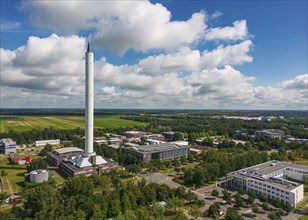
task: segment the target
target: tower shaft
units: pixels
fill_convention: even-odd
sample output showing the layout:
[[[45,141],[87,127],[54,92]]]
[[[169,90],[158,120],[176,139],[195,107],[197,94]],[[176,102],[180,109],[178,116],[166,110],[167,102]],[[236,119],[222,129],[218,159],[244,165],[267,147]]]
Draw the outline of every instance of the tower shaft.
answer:
[[[93,54],[90,50],[88,44],[88,49],[86,53],[85,54],[85,71],[86,77],[85,75],[86,84],[85,89],[86,93],[85,98],[85,154],[92,154],[93,152],[93,131],[94,125],[93,121],[94,109],[94,93],[93,95],[94,87],[93,71],[94,59]]]

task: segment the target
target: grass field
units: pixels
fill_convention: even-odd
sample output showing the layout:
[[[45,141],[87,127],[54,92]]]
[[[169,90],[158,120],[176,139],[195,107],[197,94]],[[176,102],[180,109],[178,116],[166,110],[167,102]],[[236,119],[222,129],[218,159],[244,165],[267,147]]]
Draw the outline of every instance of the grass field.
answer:
[[[52,127],[56,129],[71,129],[79,127],[84,127],[84,116],[6,116],[2,115],[0,118],[0,133],[4,132],[13,131],[23,131],[35,129],[42,129]],[[95,116],[94,122],[95,128],[111,128],[126,127],[141,126],[145,126],[148,124],[141,122],[137,122],[130,120],[121,119],[120,116]]]
[[[295,162],[299,164],[308,166],[308,159],[302,158],[295,158]]]

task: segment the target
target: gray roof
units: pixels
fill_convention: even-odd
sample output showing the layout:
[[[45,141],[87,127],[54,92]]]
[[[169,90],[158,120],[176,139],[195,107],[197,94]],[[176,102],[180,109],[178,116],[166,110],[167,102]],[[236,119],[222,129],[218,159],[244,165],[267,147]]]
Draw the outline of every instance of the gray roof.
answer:
[[[276,185],[277,187],[289,189],[291,190],[300,185],[300,184],[296,183],[286,180],[278,178],[277,178],[270,177],[266,176],[277,171],[288,168],[297,168],[302,169],[306,171],[308,170],[308,166],[301,165],[290,163],[292,162],[277,161],[274,160],[253,166],[240,170],[233,172],[227,175],[237,176],[244,179],[249,179],[251,178],[269,182],[273,185]]]
[[[64,148],[60,148],[55,150],[56,153],[61,154],[73,152],[79,152],[77,151],[82,152],[83,152],[83,150],[79,148],[75,147],[66,147]]]
[[[124,147],[125,149],[134,151],[144,153],[152,153],[165,151],[178,149],[185,148],[189,148],[186,146],[182,146],[170,143],[161,143],[163,144],[155,145],[144,145],[133,147]]]

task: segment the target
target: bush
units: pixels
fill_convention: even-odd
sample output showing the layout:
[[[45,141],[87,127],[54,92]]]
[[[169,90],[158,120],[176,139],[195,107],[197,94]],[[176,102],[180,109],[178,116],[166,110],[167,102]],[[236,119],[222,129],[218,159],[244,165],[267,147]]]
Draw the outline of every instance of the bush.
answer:
[[[1,172],[1,176],[7,176],[9,174],[3,169]]]
[[[240,190],[239,188],[237,192],[241,195],[244,195],[245,192],[243,188],[240,188]]]
[[[219,193],[217,189],[214,189],[211,194],[212,196],[217,197],[219,196]]]

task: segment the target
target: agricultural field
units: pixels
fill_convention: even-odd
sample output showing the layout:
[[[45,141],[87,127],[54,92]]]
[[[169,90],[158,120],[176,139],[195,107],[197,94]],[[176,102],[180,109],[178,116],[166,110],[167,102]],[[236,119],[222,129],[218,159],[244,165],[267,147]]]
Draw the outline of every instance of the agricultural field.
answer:
[[[84,116],[4,116],[3,114],[0,118],[0,133],[7,132],[11,130],[14,131],[23,131],[35,129],[42,129],[52,127],[55,129],[71,129],[79,127],[84,127]],[[130,120],[121,119],[120,116],[95,116],[94,122],[95,128],[112,128],[125,127],[142,126],[146,126],[148,123],[138,122]]]

